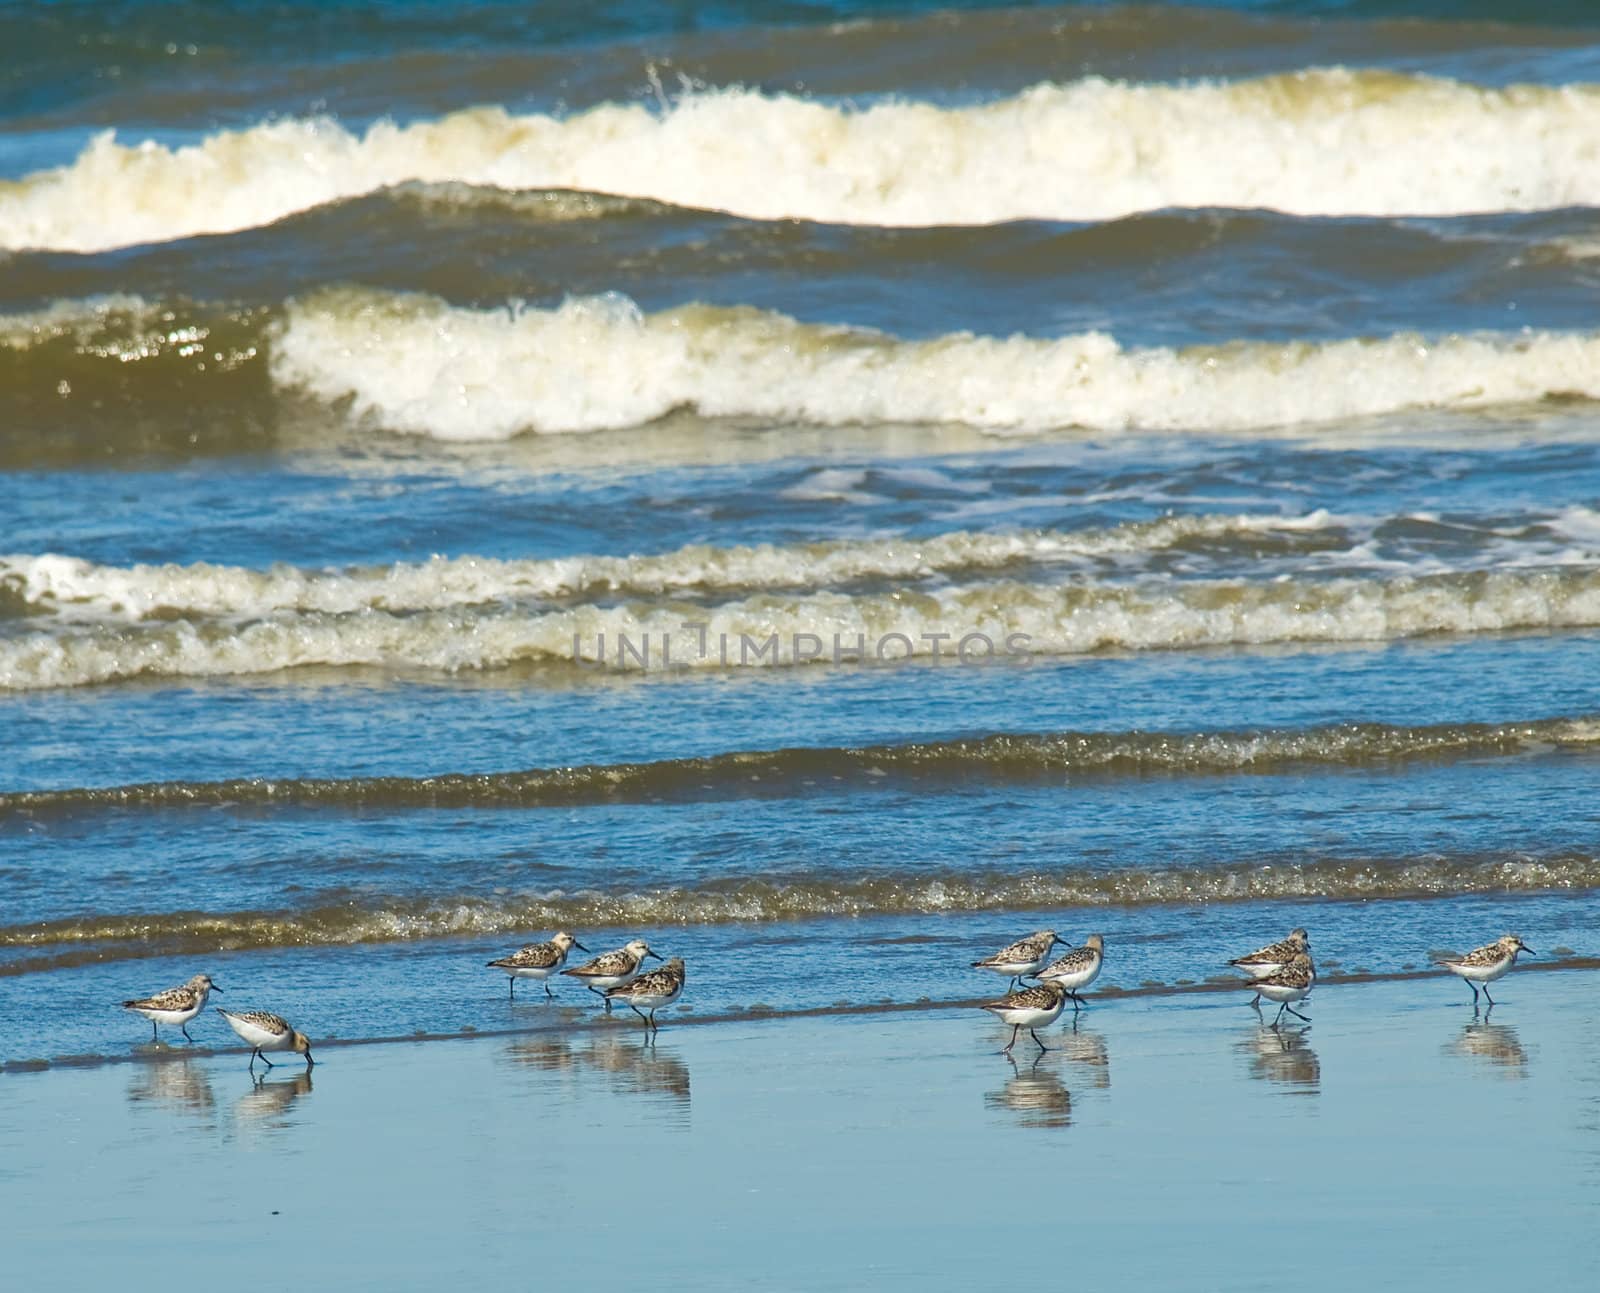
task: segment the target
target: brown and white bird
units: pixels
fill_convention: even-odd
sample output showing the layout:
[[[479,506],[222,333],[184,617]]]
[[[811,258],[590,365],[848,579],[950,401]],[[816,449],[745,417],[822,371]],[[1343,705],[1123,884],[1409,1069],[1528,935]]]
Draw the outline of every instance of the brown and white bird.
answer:
[[[570,933],[561,930],[548,942],[525,945],[516,952],[488,963],[488,967],[500,969],[507,973],[510,986],[510,997],[514,1000],[516,982],[519,977],[533,979],[542,982],[547,997],[554,998],[547,980],[563,966],[570,950],[574,947],[586,952],[590,951]]]
[[[991,956],[972,963],[973,968],[982,968],[1010,977],[1013,990],[1019,988],[1021,978],[1034,975],[1045,966],[1052,948],[1057,944],[1067,945],[1054,931],[1038,931],[1011,944]]]
[[[1251,987],[1263,997],[1280,1005],[1280,1009],[1271,1026],[1276,1029],[1285,1011],[1307,1022],[1309,1018],[1293,1008],[1292,1003],[1305,1000],[1315,983],[1315,968],[1308,953],[1301,952],[1292,957],[1289,962],[1274,974],[1264,976],[1244,986]]]
[[[607,1001],[617,1000],[626,1004],[645,1021],[646,1030],[653,1032],[659,1028],[654,1015],[657,1010],[673,1003],[680,997],[686,981],[685,964],[682,958],[673,957],[659,969],[640,975],[627,983],[610,989],[606,993]]]
[[[1255,979],[1266,977],[1283,970],[1298,953],[1309,953],[1309,944],[1307,932],[1304,928],[1295,928],[1283,939],[1228,962],[1230,966],[1241,969]],[[1251,1005],[1259,1004],[1261,994],[1257,994]]]
[[[280,1016],[266,1011],[231,1012],[218,1007],[218,1011],[242,1040],[253,1048],[249,1064],[251,1070],[257,1057],[269,1068],[275,1067],[263,1052],[272,1051],[291,1051],[305,1055],[307,1070],[314,1064],[309,1040]]]
[[[564,975],[578,978],[593,992],[605,998],[610,990],[630,983],[639,976],[643,961],[649,956],[662,961],[660,955],[652,951],[644,940],[636,938],[621,948],[601,954],[582,966],[561,971]],[[606,1000],[606,1010],[611,1011],[610,999]]]
[[[1461,958],[1440,957],[1437,962],[1446,970],[1466,980],[1473,989],[1475,1006],[1477,1004],[1481,983],[1482,994],[1492,1008],[1496,1004],[1488,992],[1487,984],[1497,980],[1513,969],[1518,953],[1536,954],[1516,935],[1511,934],[1502,937],[1495,942],[1476,949]]]
[[[123,1001],[122,1007],[141,1015],[152,1023],[153,1040],[159,1040],[158,1024],[177,1025],[191,1043],[194,1039],[187,1032],[186,1024],[204,1010],[210,991],[222,992],[206,974],[197,974],[182,985],[165,990],[147,998]]]
[[[1058,982],[1050,981],[1009,993],[998,1001],[986,1003],[980,1007],[994,1014],[1004,1023],[1013,1024],[1013,1036],[1001,1052],[1009,1055],[1022,1028],[1027,1028],[1041,1051],[1049,1050],[1037,1036],[1035,1029],[1055,1022],[1061,1015],[1068,995],[1067,990]]]
[[[1060,984],[1074,1003],[1075,1011],[1083,1004],[1077,993],[1088,986],[1100,975],[1104,959],[1104,940],[1101,934],[1091,934],[1086,940],[1084,946],[1072,949],[1037,973],[1040,983],[1056,982]]]

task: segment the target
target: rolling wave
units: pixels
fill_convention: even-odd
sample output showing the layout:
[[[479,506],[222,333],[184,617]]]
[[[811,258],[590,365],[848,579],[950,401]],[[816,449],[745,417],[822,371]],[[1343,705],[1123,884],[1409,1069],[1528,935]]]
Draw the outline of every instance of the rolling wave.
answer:
[[[449,440],[499,439],[525,431],[567,433],[640,425],[687,406],[706,416],[790,420],[808,424],[960,423],[1003,434],[1066,428],[1232,432],[1380,415],[1421,408],[1471,409],[1562,396],[1600,399],[1600,334],[1538,333],[1426,339],[1414,335],[1320,343],[1235,343],[1214,347],[1127,349],[1099,332],[1048,339],[959,335],[909,342],[874,332],[801,323],[774,312],[691,306],[646,316],[622,296],[573,299],[555,309],[467,310],[430,297],[342,288],[291,303],[271,350],[271,371],[278,385],[348,406],[352,414],[386,428]]]
[[[481,897],[410,898],[375,896],[294,910],[104,914],[0,927],[0,976],[13,976],[91,962],[291,946],[316,947],[410,941],[567,928],[689,926],[857,916],[1290,899],[1431,898],[1466,894],[1588,889],[1600,885],[1600,859],[1579,853],[1541,857],[1501,854],[1462,858],[1431,857],[1093,871],[1069,868],[1021,873],[951,873],[936,875],[818,875],[792,881],[732,880],[617,894],[588,891]]]
[[[1042,84],[996,103],[956,108],[885,100],[860,109],[736,88],[692,93],[661,109],[612,103],[564,117],[477,108],[406,126],[383,121],[358,134],[331,120],[280,120],[216,134],[193,146],[123,145],[104,132],[72,164],[0,185],[0,247],[90,251],[260,226],[301,210],[408,181],[460,182],[514,189],[570,189],[648,198],[768,219],[792,217],[876,225],[982,224],[1024,218],[1099,220],[1163,207],[1267,207],[1300,214],[1443,214],[1597,204],[1600,176],[1591,162],[1600,140],[1600,90],[1592,86],[1484,88],[1455,81],[1387,72],[1322,68],[1235,82],[1136,84],[1091,78],[1064,85]]]
[[[1265,774],[1293,768],[1387,766],[1411,761],[1522,756],[1552,749],[1589,750],[1600,744],[1600,715],[1509,723],[1408,726],[1357,722],[1320,728],[1206,732],[1077,732],[1013,734],[880,746],[737,752],[653,762],[572,766],[508,772],[324,779],[255,778],[213,782],[167,782],[54,790],[0,792],[0,813],[55,814],[101,809],[167,809],[254,806],[405,809],[537,807],[817,794],[818,787],[855,788],[888,784],[1059,781],[1066,777]]]
[[[183,619],[65,627],[51,632],[25,631],[0,639],[0,690],[85,686],[138,677],[200,677],[263,673],[313,665],[449,672],[527,666],[661,672],[786,667],[814,664],[893,664],[911,658],[970,664],[1114,650],[1171,650],[1284,643],[1383,642],[1430,634],[1600,626],[1600,570],[1582,567],[1369,578],[1100,582],[1084,579],[1055,585],[1004,581],[881,593],[767,593],[711,606],[681,597],[541,610],[512,606],[400,612],[366,609],[351,614],[297,613],[241,623]]]
[[[1299,516],[1206,514],[1174,515],[1102,529],[999,532],[959,531],[924,537],[850,538],[789,545],[688,546],[661,554],[626,556],[591,555],[523,560],[467,556],[338,571],[319,571],[277,566],[264,570],[213,564],[108,566],[58,554],[0,556],[0,613],[46,616],[58,622],[139,621],[179,615],[237,619],[288,613],[352,614],[367,610],[406,612],[578,598],[816,588],[863,581],[916,580],[959,573],[1161,552],[1197,542],[1240,540],[1254,556],[1263,545],[1294,552],[1305,542],[1323,548],[1343,533],[1338,519],[1320,510]]]
[[[687,407],[702,416],[810,425],[962,425],[993,434],[1035,434],[1062,429],[1242,434],[1428,409],[1467,410],[1556,399],[1600,399],[1600,333],[1519,332],[1425,338],[1411,333],[1372,339],[1136,349],[1096,332],[1049,338],[949,335],[915,342],[874,331],[800,322],[767,310],[691,305],[647,315],[620,295],[572,298],[555,308],[466,309],[427,295],[342,288],[319,291],[275,309],[237,310],[127,298],[62,302],[41,311],[0,317],[0,390],[16,393],[21,423],[56,424],[78,407],[91,419],[108,399],[167,416],[217,404],[270,421],[258,407],[312,399],[365,426],[453,441],[501,440],[526,432],[561,434],[639,427]]]

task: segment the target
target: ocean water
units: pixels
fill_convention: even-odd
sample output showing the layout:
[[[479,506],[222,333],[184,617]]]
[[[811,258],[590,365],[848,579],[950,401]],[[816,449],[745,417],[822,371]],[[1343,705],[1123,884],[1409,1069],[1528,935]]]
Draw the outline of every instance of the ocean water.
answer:
[[[640,936],[689,962],[684,1011],[719,1014],[965,999],[1001,987],[968,963],[1033,928],[1107,935],[1106,987],[1204,985],[1235,955],[1306,924],[1325,975],[1406,974],[1514,928],[1546,959],[1600,954],[1600,27],[1583,4],[1264,3],[1229,6],[794,4],[387,4],[47,4],[0,12],[0,535],[0,1061],[124,1054],[149,1038],[115,1003],[210,971],[231,1003],[281,1010],[313,1037],[369,1038],[584,1021],[595,1012],[575,984],[511,1000],[486,960],[565,927],[596,951]],[[196,1037],[233,1040],[209,1015]]]

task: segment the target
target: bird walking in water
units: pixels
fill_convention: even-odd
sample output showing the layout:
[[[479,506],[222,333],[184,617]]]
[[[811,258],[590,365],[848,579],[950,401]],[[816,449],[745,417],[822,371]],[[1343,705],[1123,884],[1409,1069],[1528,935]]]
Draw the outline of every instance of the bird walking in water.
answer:
[[[685,964],[681,958],[673,957],[662,968],[646,973],[623,985],[609,989],[606,993],[608,1004],[612,1000],[621,1000],[645,1021],[646,1031],[654,1033],[659,1027],[655,1018],[656,1011],[675,1002],[682,993],[686,981]]]
[[[1300,953],[1309,953],[1309,944],[1307,932],[1304,928],[1295,928],[1283,939],[1228,962],[1230,966],[1241,969],[1256,980],[1279,973]],[[1251,1004],[1259,1006],[1260,996],[1258,992]]]
[[[309,1040],[280,1016],[266,1011],[232,1012],[218,1008],[218,1012],[242,1040],[253,1048],[249,1064],[252,1071],[256,1059],[260,1058],[269,1069],[275,1067],[263,1052],[270,1051],[292,1051],[304,1055],[308,1071],[314,1064]]]
[[[575,947],[587,953],[589,949],[577,941],[571,933],[561,930],[548,942],[526,945],[514,953],[487,963],[488,967],[500,969],[507,973],[510,987],[510,998],[514,1000],[517,978],[529,978],[542,982],[547,998],[553,998],[548,981],[564,964],[570,950]]]
[[[187,1032],[186,1024],[204,1010],[210,991],[222,992],[206,974],[197,974],[182,985],[162,991],[148,998],[127,1000],[122,1003],[122,1008],[140,1014],[152,1023],[152,1041],[159,1041],[158,1024],[178,1025],[186,1039],[192,1043],[194,1039]]]
[[[1306,1022],[1310,1022],[1309,1018],[1293,1008],[1292,1003],[1305,1000],[1315,983],[1315,969],[1310,956],[1303,952],[1295,955],[1282,969],[1271,975],[1264,976],[1245,986],[1252,987],[1263,997],[1280,1005],[1279,1011],[1270,1027],[1277,1028],[1285,1011]]]
[[[1068,995],[1067,990],[1058,982],[1051,981],[1009,993],[999,1001],[984,1004],[981,1008],[994,1014],[1003,1022],[1013,1026],[1012,1038],[1001,1052],[1010,1055],[1021,1029],[1026,1028],[1041,1051],[1050,1050],[1037,1036],[1036,1029],[1053,1023],[1061,1016]]]
[[[1495,1003],[1488,991],[1488,984],[1506,975],[1514,967],[1518,953],[1535,954],[1517,935],[1511,934],[1502,937],[1495,942],[1476,949],[1461,958],[1438,957],[1438,962],[1443,968],[1467,981],[1472,988],[1476,1007],[1480,990],[1492,1009]]]
[[[972,963],[973,968],[982,968],[1010,977],[1012,991],[1020,989],[1022,978],[1037,974],[1046,964],[1051,950],[1057,944],[1067,945],[1054,931],[1038,931],[1011,944],[991,956]]]
[[[621,948],[601,954],[582,966],[560,971],[564,975],[578,978],[593,992],[606,999],[606,1011],[612,1010],[608,992],[631,982],[639,976],[643,961],[648,957],[663,960],[641,939],[635,939]]]
[[[1104,940],[1101,934],[1092,934],[1086,940],[1084,946],[1072,949],[1037,973],[1040,984],[1054,982],[1060,984],[1074,1004],[1075,1012],[1084,1004],[1078,994],[1098,977],[1103,967]]]

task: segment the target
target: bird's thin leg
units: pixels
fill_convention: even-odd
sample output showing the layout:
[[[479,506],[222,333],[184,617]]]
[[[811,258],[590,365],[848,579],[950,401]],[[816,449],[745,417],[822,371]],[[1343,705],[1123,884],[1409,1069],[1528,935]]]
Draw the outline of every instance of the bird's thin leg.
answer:
[[[1309,1018],[1291,1007],[1288,1003],[1284,1003],[1287,1011],[1306,1022],[1310,1022]]]
[[[180,1025],[180,1029],[187,1040],[193,1043],[194,1040],[190,1034],[188,1034],[186,1024]]]
[[[156,1022],[152,1019],[152,1041],[159,1041],[158,1028]]]
[[[276,1066],[267,1058],[265,1054],[260,1054],[261,1061],[270,1069]]]
[[[516,980],[515,976],[508,975],[509,991],[509,998],[514,1001],[515,993],[515,986]]]
[[[550,988],[548,981],[544,981],[543,985],[546,996],[550,999],[554,999],[554,995]]]
[[[1038,1037],[1034,1029],[1030,1028],[1030,1035],[1036,1043],[1041,1052],[1047,1051],[1051,1048],[1046,1047],[1042,1041]]]
[[[248,1067],[253,1075],[253,1068],[255,1061],[260,1055],[259,1049],[253,1049],[248,1063]]]
[[[644,1023],[647,1031],[649,1027],[649,1018],[642,1012],[631,1002],[628,1002],[629,1007]]]
[[[1280,1009],[1278,1013],[1275,1017],[1274,1024],[1270,1027],[1277,1028],[1281,1019],[1282,1015],[1287,1007],[1287,1003],[1280,1003]]]
[[[1010,1055],[1020,1030],[1020,1024],[1014,1026],[1013,1036],[1010,1042],[1003,1049],[1002,1053]]]
[[[649,1025],[652,1033],[658,1031],[659,1027],[654,1009],[650,1011]]]
[[[1490,1008],[1492,1009],[1496,1003],[1490,995],[1488,989],[1487,984],[1485,984],[1482,989],[1483,995],[1488,1002]]]

